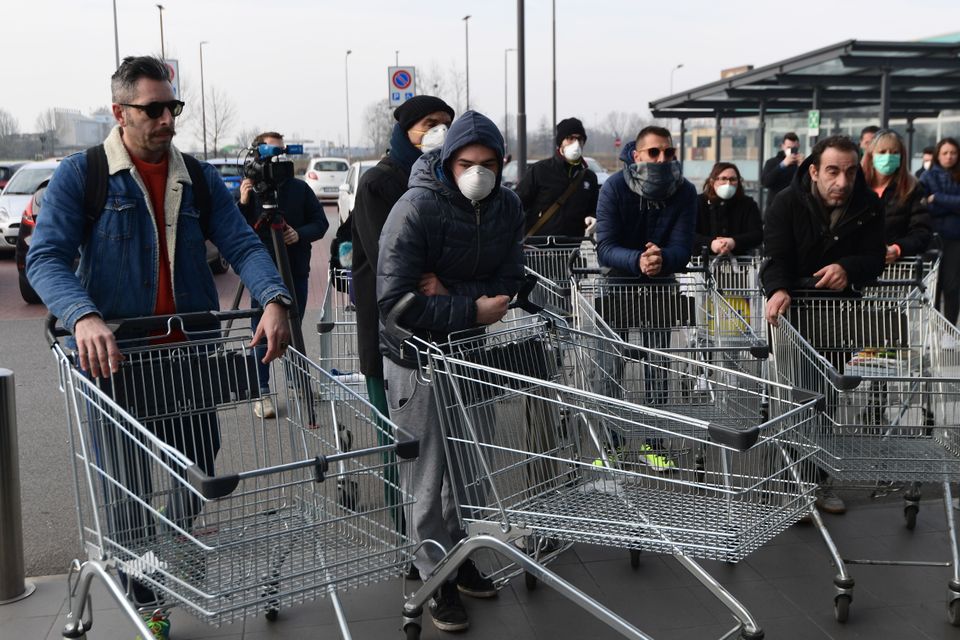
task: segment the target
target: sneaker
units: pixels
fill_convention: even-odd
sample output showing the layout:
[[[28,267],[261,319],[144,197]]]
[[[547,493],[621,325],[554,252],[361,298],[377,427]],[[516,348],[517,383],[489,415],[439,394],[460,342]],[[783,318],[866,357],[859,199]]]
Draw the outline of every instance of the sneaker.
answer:
[[[655,453],[652,447],[648,444],[644,444],[639,447],[640,461],[657,471],[668,471],[676,468],[676,462],[665,456]]]
[[[151,613],[143,616],[145,625],[152,634],[153,640],[169,640],[170,632],[170,628],[169,613],[161,609],[157,609]]]
[[[472,560],[468,559],[459,567],[456,580],[456,584],[459,591],[474,598],[491,598],[497,596],[497,591],[492,580],[481,573]]]
[[[846,506],[844,502],[834,491],[831,485],[821,485],[817,492],[816,505],[818,509],[824,512],[837,515],[846,513]]]
[[[267,419],[272,419],[276,417],[275,409],[271,397],[265,397],[261,400],[257,401],[254,405],[254,413],[257,417]]]
[[[535,558],[542,558],[558,551],[562,546],[562,542],[556,539],[532,536],[526,536],[515,539],[513,544],[519,549],[528,555]]]
[[[430,604],[430,612],[435,626],[442,631],[462,631],[468,629],[470,625],[468,616],[459,594],[457,585],[451,582],[445,582],[435,594]]]

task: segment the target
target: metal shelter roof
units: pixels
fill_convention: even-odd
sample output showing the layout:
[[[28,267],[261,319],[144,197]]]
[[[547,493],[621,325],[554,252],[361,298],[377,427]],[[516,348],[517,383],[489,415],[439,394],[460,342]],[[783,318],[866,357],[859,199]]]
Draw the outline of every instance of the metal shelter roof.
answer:
[[[812,109],[835,110],[877,107],[884,124],[891,118],[935,117],[944,109],[960,109],[960,42],[886,42],[849,40],[837,44],[652,101],[650,107],[654,117],[663,118],[741,117],[796,112]]]

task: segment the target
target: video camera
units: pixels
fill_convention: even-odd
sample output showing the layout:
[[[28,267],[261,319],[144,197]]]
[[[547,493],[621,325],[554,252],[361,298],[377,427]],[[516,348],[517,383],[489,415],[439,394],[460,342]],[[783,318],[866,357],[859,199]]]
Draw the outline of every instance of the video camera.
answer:
[[[275,192],[281,183],[294,177],[294,163],[280,156],[299,155],[303,153],[303,145],[295,144],[282,147],[266,144],[260,144],[249,149],[243,168],[243,175],[254,183],[254,189],[258,195],[263,195],[269,192]]]

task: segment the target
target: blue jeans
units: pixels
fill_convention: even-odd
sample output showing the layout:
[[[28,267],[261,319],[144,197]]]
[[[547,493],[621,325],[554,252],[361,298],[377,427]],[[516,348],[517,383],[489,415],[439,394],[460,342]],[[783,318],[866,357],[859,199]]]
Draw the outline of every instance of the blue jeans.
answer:
[[[293,275],[293,282],[299,315],[298,321],[301,327],[302,327],[308,293],[308,275],[305,274],[301,276]],[[265,341],[262,341],[255,349],[255,356],[257,364],[260,389],[261,393],[269,393],[270,365],[261,363],[265,356],[267,349]],[[251,299],[251,305],[253,309],[257,309],[261,306],[256,299]],[[256,318],[252,320],[252,327],[255,332],[258,323],[260,319]]]

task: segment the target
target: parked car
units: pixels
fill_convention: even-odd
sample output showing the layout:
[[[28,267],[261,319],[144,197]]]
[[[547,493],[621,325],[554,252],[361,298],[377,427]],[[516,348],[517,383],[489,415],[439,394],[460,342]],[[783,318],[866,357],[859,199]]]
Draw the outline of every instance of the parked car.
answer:
[[[501,185],[515,191],[518,180],[518,166],[516,160],[513,160],[504,165],[501,183]],[[528,159],[527,162],[528,167],[539,161],[536,159]]]
[[[4,162],[0,164],[0,191],[4,188],[9,180],[24,163],[25,162]]]
[[[348,172],[344,183],[339,186],[338,209],[339,215],[341,222],[346,221],[353,209],[355,202],[357,189],[360,177],[369,169],[377,164],[379,160],[366,160],[352,163]]]
[[[607,171],[598,161],[591,157],[584,157],[588,167],[596,174],[597,178],[598,187],[603,185],[606,180],[611,176]]]
[[[23,212],[29,202],[41,184],[49,179],[58,165],[59,160],[46,160],[26,163],[13,175],[0,195],[0,251],[15,251]]]
[[[330,157],[312,158],[309,162],[304,178],[319,200],[336,201],[339,196],[339,186],[344,183],[349,167],[348,162],[345,158]]]
[[[239,201],[240,195],[240,186],[243,179],[243,161],[239,158],[224,157],[220,158],[211,159],[207,161],[217,170],[223,180],[225,185],[236,201]]]

